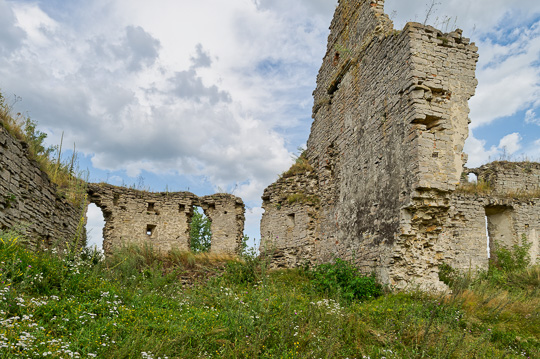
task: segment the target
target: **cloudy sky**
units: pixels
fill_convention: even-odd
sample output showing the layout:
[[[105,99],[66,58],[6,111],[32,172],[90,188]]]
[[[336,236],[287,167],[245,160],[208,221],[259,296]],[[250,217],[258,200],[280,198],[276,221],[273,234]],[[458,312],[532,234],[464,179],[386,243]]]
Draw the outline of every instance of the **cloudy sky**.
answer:
[[[242,197],[248,206],[246,232],[251,237],[258,237],[262,190],[291,165],[291,157],[307,140],[311,123],[312,92],[325,49],[329,26],[337,0],[200,0],[194,1],[148,0],[0,0],[0,90],[7,97],[19,96],[22,100],[15,104],[15,110],[28,113],[48,135],[49,145],[58,144],[64,131],[64,144],[76,144],[82,168],[90,169],[90,180],[141,186],[156,191],[189,191],[202,195],[225,191]],[[428,0],[387,0],[385,8],[399,30],[408,21],[426,22],[448,32],[458,27],[479,46],[480,59],[477,72],[479,83],[476,95],[470,102],[471,131],[465,149],[469,156],[469,168],[502,157],[540,159],[540,2],[536,0],[441,0],[427,17]],[[93,209],[89,212],[90,227],[94,227],[100,211]],[[93,228],[93,241],[100,241],[100,228]]]

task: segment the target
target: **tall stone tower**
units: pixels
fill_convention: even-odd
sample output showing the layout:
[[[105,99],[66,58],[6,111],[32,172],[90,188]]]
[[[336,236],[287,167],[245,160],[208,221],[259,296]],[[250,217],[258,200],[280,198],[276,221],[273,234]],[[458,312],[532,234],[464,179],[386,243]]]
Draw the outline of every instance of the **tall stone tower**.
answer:
[[[451,194],[459,183],[466,157],[462,152],[468,133],[468,101],[474,93],[477,83],[475,76],[478,49],[458,30],[448,33],[417,23],[408,23],[402,31],[394,31],[392,22],[383,11],[384,0],[340,0],[330,27],[327,50],[317,78],[317,86],[314,92],[313,122],[302,169],[289,171],[265,190],[263,197],[264,214],[261,223],[262,246],[272,252],[275,266],[295,266],[304,262],[328,262],[335,256],[351,260],[365,272],[375,272],[382,281],[398,288],[415,285],[423,288],[442,287],[438,279],[438,266],[443,255],[437,244],[448,216]]]

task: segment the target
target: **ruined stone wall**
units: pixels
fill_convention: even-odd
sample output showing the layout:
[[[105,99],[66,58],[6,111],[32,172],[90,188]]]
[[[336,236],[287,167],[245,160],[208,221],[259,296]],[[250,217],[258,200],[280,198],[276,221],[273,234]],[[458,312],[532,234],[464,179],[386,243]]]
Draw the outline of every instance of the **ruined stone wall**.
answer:
[[[474,271],[488,268],[489,258],[495,259],[497,246],[503,246],[509,249],[513,246],[522,244],[523,234],[531,246],[529,252],[532,263],[537,263],[539,259],[540,227],[540,198],[532,198],[527,200],[508,197],[499,197],[495,195],[464,193],[458,191],[452,195],[448,221],[445,225],[437,244],[437,250],[441,253],[444,262],[461,271]]]
[[[540,197],[540,163],[530,162],[519,162],[497,161],[482,166],[476,169],[466,170],[466,172],[476,174],[478,180],[488,183],[492,190],[497,193],[505,193],[509,195],[525,195],[530,194],[534,195],[537,191]]]
[[[112,249],[130,243],[136,244],[149,243],[156,249],[162,251],[168,251],[172,249],[189,251],[189,227],[194,206],[200,206],[211,222],[212,239],[210,253],[236,253],[242,240],[244,225],[244,204],[240,198],[229,194],[216,194],[209,196],[199,197],[189,192],[168,192],[154,193],[104,184],[88,184],[89,201],[101,208],[105,221],[105,226],[103,232],[104,242],[103,246],[105,253],[110,253]]]
[[[479,186],[470,183],[466,183],[453,194],[450,201],[449,220],[446,224],[438,244],[442,247],[438,250],[443,254],[445,262],[457,269],[465,270],[488,269],[488,257],[495,258],[496,246],[503,246],[510,249],[517,244],[521,246],[523,235],[531,245],[529,253],[532,263],[539,262],[540,248],[540,164],[532,162],[504,162],[492,162],[475,169],[466,169],[464,173],[476,173]]]
[[[321,232],[319,217],[319,211],[321,207],[321,198],[318,193],[317,177],[311,172],[283,178],[266,189],[263,195],[264,206],[266,211],[263,220],[263,227],[265,232],[263,245],[260,249],[261,253],[271,253],[274,265],[278,267],[295,267],[316,256],[317,245],[320,240],[318,236]]]
[[[446,35],[432,27],[410,22],[402,31],[394,31],[390,20],[382,11],[384,1],[364,0],[341,0],[331,25],[327,51],[317,79],[317,87],[314,93],[313,122],[306,155],[313,168],[317,188],[313,192],[320,197],[320,207],[296,207],[285,203],[275,207],[276,198],[283,198],[284,178],[267,189],[263,198],[264,213],[261,225],[263,245],[270,238],[277,249],[290,247],[293,242],[314,247],[305,260],[313,262],[328,261],[334,256],[351,259],[366,272],[375,271],[382,280],[399,288],[412,285],[438,286],[438,266],[443,256],[435,246],[442,231],[450,206],[450,194],[458,184],[466,156],[461,152],[468,133],[468,100],[474,93],[477,82],[474,76],[478,49],[457,31]],[[316,221],[313,232],[295,229],[297,235],[280,239],[271,237],[271,231],[284,225],[283,216],[278,215],[279,211],[293,212],[316,210],[310,217]],[[289,262],[301,262],[290,258]]]
[[[55,245],[63,247],[67,244],[85,245],[85,238],[83,208],[74,205],[59,196],[54,185],[40,168],[36,162],[29,159],[28,154],[27,144],[12,137],[0,123],[0,229],[17,228],[24,231],[30,242],[31,247]]]

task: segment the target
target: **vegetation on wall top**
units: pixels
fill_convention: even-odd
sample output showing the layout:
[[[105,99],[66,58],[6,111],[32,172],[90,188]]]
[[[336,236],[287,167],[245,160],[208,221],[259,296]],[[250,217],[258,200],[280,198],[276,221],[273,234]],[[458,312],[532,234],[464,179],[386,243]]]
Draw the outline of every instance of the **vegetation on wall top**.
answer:
[[[28,117],[20,113],[13,114],[13,105],[20,99],[15,97],[12,104],[9,104],[6,98],[0,92],[0,125],[6,129],[13,137],[21,141],[27,145],[27,153],[30,160],[36,161],[40,169],[46,173],[51,181],[57,185],[57,192],[60,196],[64,197],[74,204],[80,204],[84,202],[86,191],[86,180],[88,176],[87,171],[81,171],[78,167],[75,145],[71,157],[65,160],[62,159],[62,143],[58,146],[45,147],[45,141],[47,134],[37,129],[37,122]]]

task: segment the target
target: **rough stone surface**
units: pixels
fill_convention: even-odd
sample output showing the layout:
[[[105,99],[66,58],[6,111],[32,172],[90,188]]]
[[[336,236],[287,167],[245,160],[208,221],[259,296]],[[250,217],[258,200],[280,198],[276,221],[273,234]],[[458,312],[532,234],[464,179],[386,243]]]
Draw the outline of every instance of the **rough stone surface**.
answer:
[[[476,169],[465,169],[465,173],[473,173],[477,175],[477,179],[488,183],[493,191],[502,195],[519,196],[522,194],[530,198],[529,194],[533,194],[540,191],[540,163],[530,162],[519,162],[497,161],[482,166]]]
[[[57,245],[63,248],[67,244],[74,244],[83,245],[86,239],[84,227],[85,221],[83,207],[73,205],[57,194],[56,187],[34,161],[29,160],[27,144],[12,137],[0,123],[0,229],[17,228],[23,230],[30,241],[30,247]]]
[[[475,76],[478,48],[458,30],[448,33],[416,23],[408,23],[402,31],[395,31],[389,18],[383,11],[384,0],[340,0],[330,27],[327,51],[317,78],[317,86],[314,92],[313,123],[305,154],[314,171],[280,179],[266,189],[263,195],[264,214],[261,223],[262,247],[272,252],[275,266],[294,266],[307,261],[313,263],[330,261],[334,256],[351,260],[365,272],[375,272],[382,281],[397,288],[416,287],[439,290],[446,288],[438,279],[438,266],[444,261],[460,266],[485,267],[487,261],[486,214],[502,200],[454,194],[462,174],[466,156],[462,151],[468,132],[468,101],[475,91],[477,83]],[[513,202],[507,205],[532,220],[539,207],[533,203]],[[532,179],[514,179],[524,187]],[[510,181],[500,176],[496,186]],[[291,201],[301,197],[312,200]]]
[[[210,253],[236,253],[242,240],[244,224],[244,204],[240,198],[229,194],[216,194],[208,196],[199,197],[189,192],[167,192],[155,193],[104,184],[88,184],[89,201],[96,204],[102,210],[105,221],[103,232],[104,241],[103,248],[106,254],[110,253],[112,249],[130,243],[140,244],[149,242],[156,250],[167,251],[174,249],[189,251],[189,226],[193,212],[193,206],[198,206],[202,208],[205,214],[211,221],[212,238]]]

